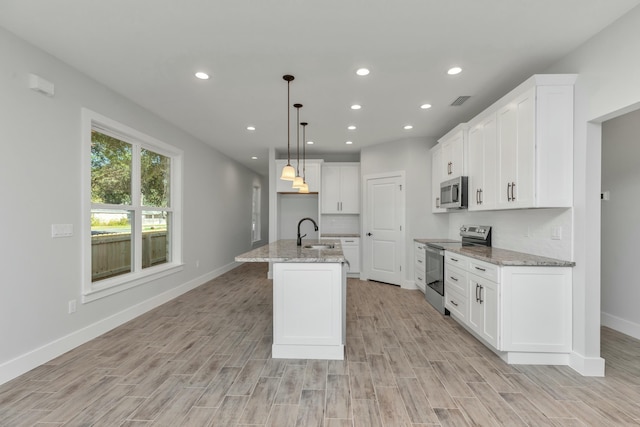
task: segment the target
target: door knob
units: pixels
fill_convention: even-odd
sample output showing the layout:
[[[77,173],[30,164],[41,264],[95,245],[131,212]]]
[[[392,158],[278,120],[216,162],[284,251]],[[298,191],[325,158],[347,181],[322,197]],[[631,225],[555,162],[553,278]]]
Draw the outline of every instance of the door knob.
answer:
[[[367,236],[372,236],[372,233],[368,232],[370,233],[367,233]]]

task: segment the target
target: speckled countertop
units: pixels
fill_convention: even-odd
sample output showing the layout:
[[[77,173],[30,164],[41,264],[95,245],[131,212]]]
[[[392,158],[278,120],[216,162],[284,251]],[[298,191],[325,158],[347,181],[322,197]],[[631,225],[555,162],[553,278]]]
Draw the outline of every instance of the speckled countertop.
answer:
[[[421,239],[415,238],[414,241],[422,244],[433,243],[460,243],[460,240],[456,240],[445,238],[437,238]]]
[[[490,263],[502,266],[544,266],[571,267],[575,266],[575,262],[562,260],[540,256],[519,252],[492,247],[472,246],[462,246],[458,248],[447,248],[448,251],[456,253]]]
[[[360,237],[360,233],[322,233],[320,237],[323,238],[351,238]]]
[[[235,257],[235,261],[240,262],[297,262],[320,263],[341,263],[346,261],[339,240],[328,240],[302,239],[302,246],[297,246],[295,238],[290,240],[279,240],[270,244],[257,248]],[[331,249],[317,249],[305,248],[304,245],[317,244],[328,244],[328,243],[336,245]]]

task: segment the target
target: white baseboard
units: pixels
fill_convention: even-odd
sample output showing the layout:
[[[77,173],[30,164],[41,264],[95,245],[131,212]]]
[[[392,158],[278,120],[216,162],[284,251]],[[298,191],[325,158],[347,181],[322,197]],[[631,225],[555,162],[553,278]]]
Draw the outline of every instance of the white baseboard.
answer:
[[[628,320],[603,312],[601,312],[601,322],[602,326],[605,326],[632,337],[640,340],[640,324],[632,322]]]
[[[422,290],[421,288],[417,286],[415,282],[412,280],[404,280],[402,285],[401,286],[402,289],[414,290],[418,289]]]
[[[598,357],[586,357],[580,354],[574,352],[570,354],[569,361],[569,366],[583,376],[588,376],[601,377],[605,376],[605,359]]]
[[[153,297],[71,333],[65,336],[32,350],[13,359],[0,364],[0,385],[5,383],[67,352],[151,310],[225,273],[242,264],[233,262]]]

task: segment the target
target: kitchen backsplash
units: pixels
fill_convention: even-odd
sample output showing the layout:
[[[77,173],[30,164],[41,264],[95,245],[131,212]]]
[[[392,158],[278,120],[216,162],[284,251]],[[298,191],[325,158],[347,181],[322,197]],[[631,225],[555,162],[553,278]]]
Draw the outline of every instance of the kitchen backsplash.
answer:
[[[571,242],[572,238],[572,210],[568,208],[559,209],[530,209],[478,212],[461,212],[449,213],[449,237],[459,239],[459,227],[464,224],[485,225],[492,225],[492,246],[510,250],[566,260],[572,260]],[[559,233],[560,239],[552,238],[554,231],[557,238]]]
[[[339,234],[343,233],[348,234],[353,234],[360,233],[360,215],[340,215],[330,214],[330,215],[321,215],[321,232],[325,234]]]

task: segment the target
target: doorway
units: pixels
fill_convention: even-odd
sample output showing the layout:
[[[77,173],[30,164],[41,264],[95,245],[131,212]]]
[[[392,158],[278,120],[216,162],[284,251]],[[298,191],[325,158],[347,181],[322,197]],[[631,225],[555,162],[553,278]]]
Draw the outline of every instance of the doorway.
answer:
[[[364,176],[363,227],[363,261],[364,279],[377,281],[401,286],[402,281],[405,246],[405,190],[405,175],[403,171]]]

